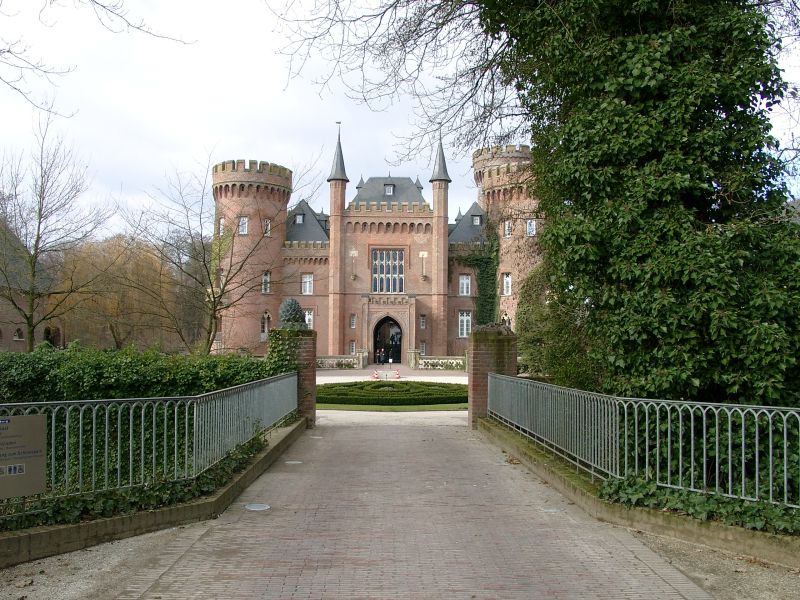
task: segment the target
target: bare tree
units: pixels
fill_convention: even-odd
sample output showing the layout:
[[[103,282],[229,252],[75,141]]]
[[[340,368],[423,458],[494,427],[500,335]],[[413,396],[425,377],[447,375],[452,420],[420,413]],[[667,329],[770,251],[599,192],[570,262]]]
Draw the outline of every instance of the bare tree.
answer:
[[[52,114],[46,112],[40,120],[35,135],[35,144],[27,161],[20,155],[7,155],[0,166],[0,187],[3,191],[0,232],[0,299],[6,302],[26,328],[27,351],[33,350],[35,331],[41,324],[64,315],[90,283],[78,276],[74,265],[65,260],[67,255],[89,239],[109,218],[111,210],[88,207],[80,200],[87,187],[85,170],[67,143],[51,131]]]
[[[283,49],[290,59],[290,76],[297,75],[312,57],[324,57],[330,66],[317,82],[326,87],[333,78],[340,78],[346,85],[350,95],[374,109],[380,109],[406,95],[415,100],[415,131],[399,150],[403,157],[417,153],[420,148],[433,147],[439,133],[452,136],[457,147],[471,148],[527,138],[528,129],[512,83],[500,67],[512,59],[505,39],[488,37],[481,26],[479,4],[465,0],[439,0],[432,2],[413,0],[381,0],[368,6],[349,0],[315,0],[311,4],[290,2],[279,7],[273,0],[272,10],[280,17],[291,42]]]
[[[29,85],[32,79],[41,78],[48,80],[55,76],[64,75],[72,70],[72,66],[54,66],[34,53],[22,38],[0,36],[0,85],[18,94],[28,102],[37,108],[52,111],[53,107],[46,102],[40,102],[33,98]],[[82,6],[91,11],[102,26],[112,32],[134,30],[154,37],[180,41],[175,38],[154,31],[142,20],[130,16],[125,0],[72,0],[76,6]],[[50,15],[54,7],[61,7],[61,0],[40,0],[39,19],[44,23],[51,24]],[[0,0],[0,16],[11,18],[19,15],[4,12],[9,0]]]
[[[148,252],[162,265],[161,286],[155,287],[140,279],[128,279],[125,284],[139,293],[149,296],[153,313],[168,331],[176,336],[188,351],[207,354],[212,350],[218,329],[219,318],[223,311],[245,303],[249,296],[261,290],[263,270],[269,268],[261,254],[257,265],[254,260],[265,242],[265,236],[240,236],[237,228],[229,226],[222,231],[216,230],[215,206],[209,179],[212,165],[208,162],[193,173],[177,172],[168,179],[165,187],[152,194],[153,206],[137,211],[128,211],[124,216],[133,237],[144,243],[139,250]],[[294,192],[312,195],[319,189],[320,183],[313,176],[316,160],[303,166],[295,178]],[[268,217],[277,223],[287,215],[256,215],[252,219],[258,224]],[[278,256],[267,259],[277,261]]]

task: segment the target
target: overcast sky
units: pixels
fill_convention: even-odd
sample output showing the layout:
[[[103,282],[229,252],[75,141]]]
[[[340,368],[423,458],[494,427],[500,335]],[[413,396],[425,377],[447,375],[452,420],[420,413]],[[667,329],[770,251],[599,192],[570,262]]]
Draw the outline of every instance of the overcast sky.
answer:
[[[201,170],[208,160],[255,159],[277,163],[299,171],[320,157],[311,176],[324,184],[310,201],[314,208],[328,210],[327,179],[337,132],[336,120],[342,122],[342,144],[349,183],[348,200],[353,197],[359,176],[418,176],[425,187],[423,194],[430,203],[431,148],[410,162],[389,166],[396,161],[395,146],[399,138],[413,132],[411,104],[400,102],[385,112],[373,112],[348,98],[336,80],[323,92],[309,80],[325,67],[311,63],[302,78],[288,79],[288,60],[277,52],[286,42],[278,32],[276,20],[262,0],[230,0],[226,2],[201,0],[139,0],[129,3],[131,17],[144,19],[154,29],[193,43],[182,44],[133,32],[112,33],[102,27],[88,8],[76,9],[71,1],[47,10],[41,24],[39,10],[45,0],[4,0],[0,17],[0,32],[5,39],[21,39],[29,48],[30,55],[56,67],[73,68],[72,72],[48,82],[31,80],[28,85],[38,97],[55,94],[56,109],[72,117],[57,120],[57,129],[73,144],[91,176],[90,201],[139,205],[175,171]],[[36,113],[29,104],[5,87],[0,87],[1,138],[3,150],[30,148]],[[468,154],[445,146],[451,179],[450,218],[467,209],[477,197]],[[308,188],[293,196],[293,203],[306,196]]]
[[[56,67],[73,68],[72,72],[46,81],[29,80],[28,86],[38,96],[55,94],[56,110],[73,116],[56,120],[57,129],[72,144],[88,168],[92,184],[88,196],[91,201],[143,205],[148,193],[162,186],[169,173],[201,169],[208,160],[255,159],[277,163],[296,170],[306,169],[319,156],[312,178],[324,183],[311,201],[313,208],[328,211],[327,175],[330,171],[339,120],[351,200],[359,176],[418,176],[424,187],[423,194],[430,203],[431,148],[411,162],[395,164],[397,139],[412,132],[410,103],[398,103],[385,112],[374,112],[348,98],[336,80],[324,92],[310,79],[324,67],[310,63],[302,78],[288,79],[288,61],[277,52],[286,43],[277,32],[277,22],[262,0],[231,0],[226,2],[199,0],[139,0],[129,3],[131,18],[142,17],[153,29],[193,42],[182,44],[137,33],[111,33],[102,27],[88,8],[75,9],[71,1],[47,11],[41,24],[38,0],[4,0],[0,17],[0,32],[5,39],[23,40],[31,56]],[[0,87],[1,140],[3,149],[29,149],[37,116],[31,105],[5,87]],[[451,179],[450,212],[452,221],[460,207],[464,211],[478,198],[468,158],[445,147]],[[308,186],[292,197],[294,203],[310,192]]]

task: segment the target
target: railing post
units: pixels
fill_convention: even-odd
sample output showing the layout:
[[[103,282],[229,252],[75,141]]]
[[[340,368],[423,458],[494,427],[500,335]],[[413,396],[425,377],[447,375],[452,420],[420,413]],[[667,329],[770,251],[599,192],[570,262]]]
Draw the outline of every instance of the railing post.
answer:
[[[468,387],[468,420],[472,428],[477,427],[477,420],[487,416],[488,402],[488,373],[495,373],[512,376],[516,376],[517,364],[517,358],[516,337],[509,327],[502,325],[488,325],[475,328],[470,337],[469,348],[467,357]]]
[[[297,377],[298,411],[300,416],[306,418],[308,428],[314,428],[316,417],[316,344],[317,332],[312,330],[301,330],[291,333],[296,334],[297,344],[297,356],[298,372]]]

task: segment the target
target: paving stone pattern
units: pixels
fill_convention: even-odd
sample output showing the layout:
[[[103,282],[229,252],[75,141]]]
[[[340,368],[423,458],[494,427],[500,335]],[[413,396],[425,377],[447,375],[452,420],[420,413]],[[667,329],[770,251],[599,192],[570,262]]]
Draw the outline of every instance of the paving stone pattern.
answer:
[[[496,599],[571,598],[711,598],[699,587],[623,530],[594,521],[519,465],[509,464],[503,454],[466,426],[466,413],[357,413],[319,411],[317,428],[309,431],[223,515],[203,528],[188,528],[132,578],[121,599],[181,600],[199,598],[376,598],[399,599],[458,598]],[[244,510],[248,502],[268,503],[273,508],[265,513]]]

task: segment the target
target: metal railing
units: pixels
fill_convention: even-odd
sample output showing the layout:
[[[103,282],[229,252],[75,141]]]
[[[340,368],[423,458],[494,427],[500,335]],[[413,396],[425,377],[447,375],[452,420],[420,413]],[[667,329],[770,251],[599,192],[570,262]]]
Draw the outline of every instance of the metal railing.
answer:
[[[622,398],[570,389],[518,378],[491,374],[489,379],[488,415],[513,428],[594,476],[623,478],[632,475],[654,481],[661,486],[752,500],[764,500],[800,509],[800,409],[743,405]]]
[[[297,374],[291,373],[193,397],[149,398],[0,404],[0,416],[43,414],[47,416],[47,491],[34,497],[0,500],[0,517],[34,512],[41,501],[61,496],[194,478],[222,459],[237,446],[248,441],[260,432],[276,425],[297,409]]]

